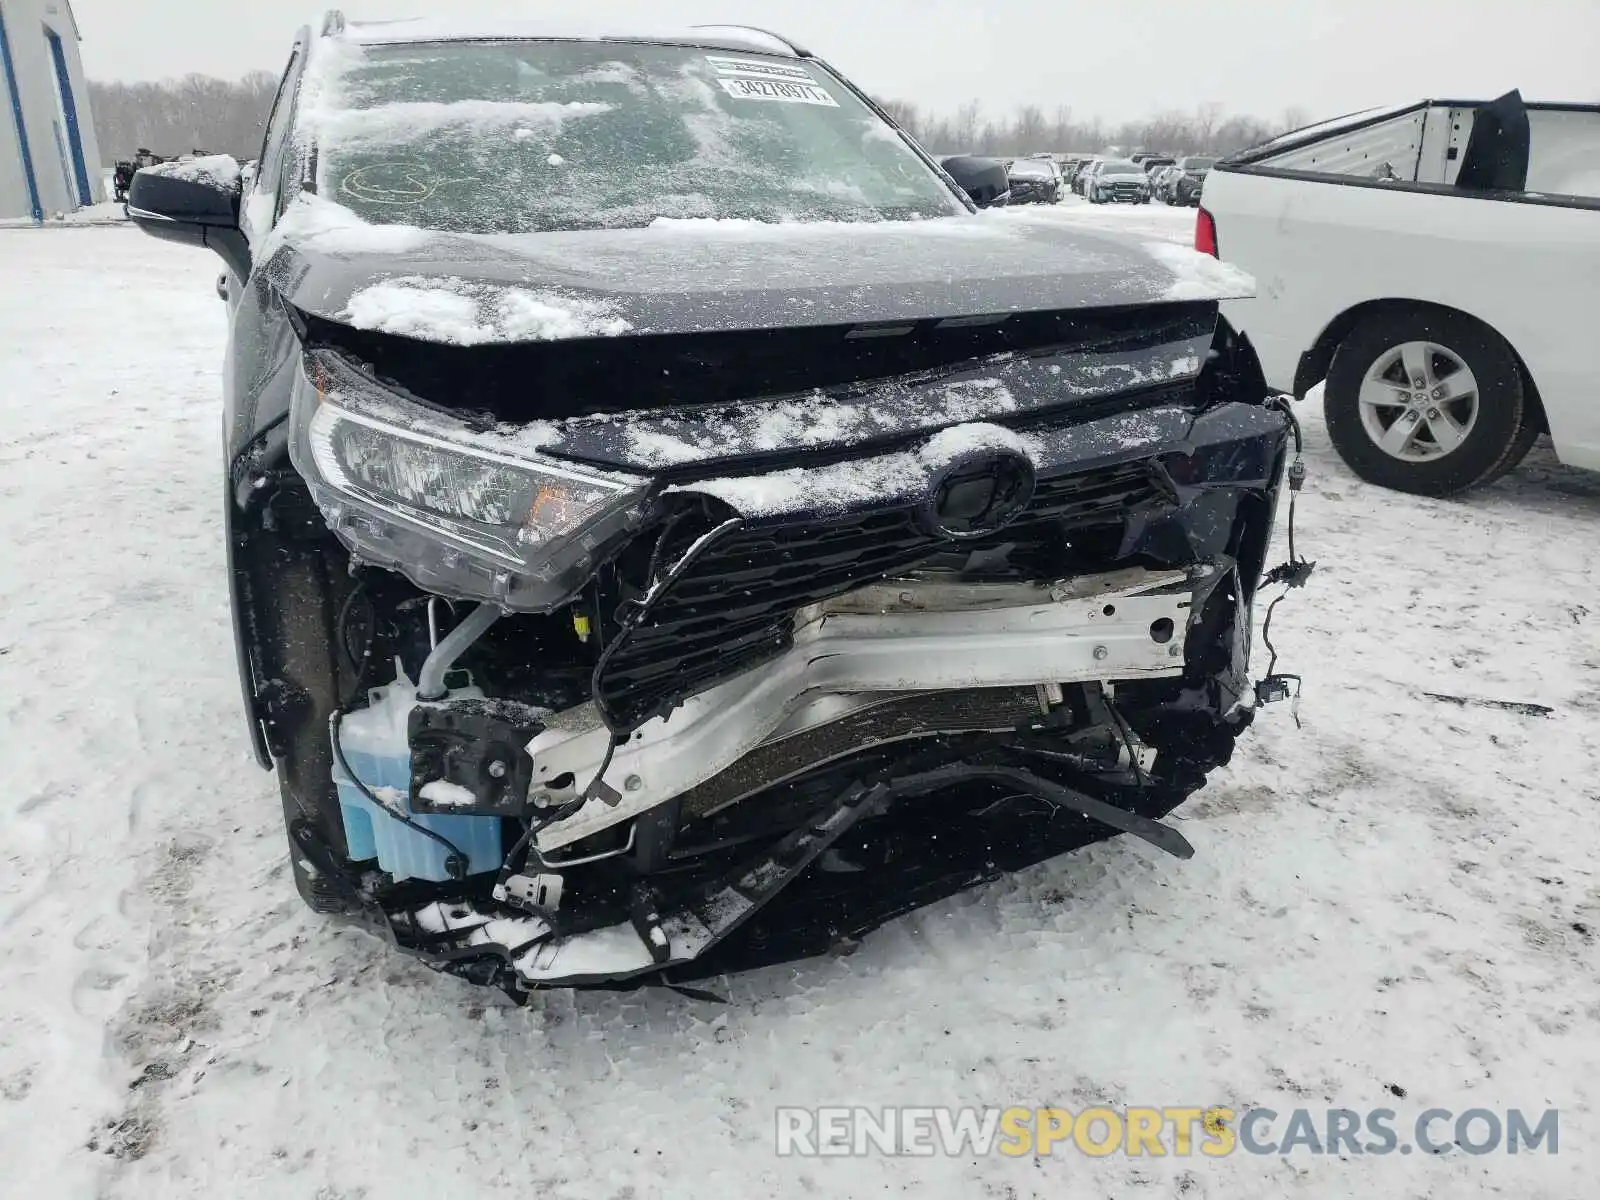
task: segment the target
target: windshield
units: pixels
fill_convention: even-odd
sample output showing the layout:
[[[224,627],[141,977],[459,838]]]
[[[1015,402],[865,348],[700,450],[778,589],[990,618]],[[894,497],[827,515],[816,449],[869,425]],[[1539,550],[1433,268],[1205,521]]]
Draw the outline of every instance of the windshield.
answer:
[[[1014,176],[1028,178],[1054,178],[1054,171],[1050,164],[1039,161],[1019,161],[1012,164],[1010,174]]]
[[[687,47],[615,42],[520,41],[344,46],[307,104],[302,124],[317,148],[317,190],[373,223],[410,225],[453,232],[508,233],[638,227],[660,218],[865,221],[943,216],[967,210],[890,127],[815,62]]]
[[[1143,174],[1142,170],[1138,165],[1126,160],[1113,160],[1104,162],[1099,169],[1102,174]]]

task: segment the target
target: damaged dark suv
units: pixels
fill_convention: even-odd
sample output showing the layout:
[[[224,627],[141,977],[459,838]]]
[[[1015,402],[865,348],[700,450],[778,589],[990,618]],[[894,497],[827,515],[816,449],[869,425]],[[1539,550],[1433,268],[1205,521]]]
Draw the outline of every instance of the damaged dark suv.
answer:
[[[162,164],[134,178],[129,213],[149,234],[213,247],[227,264],[226,535],[244,702],[259,761],[278,772],[296,883],[313,909],[361,915],[432,966],[509,989],[702,975],[731,946],[806,954],[916,905],[1120,830],[1187,858],[1188,843],[1160,820],[1226,762],[1258,699],[1247,678],[1252,600],[1265,563],[1291,427],[1246,344],[1218,316],[1218,299],[1248,294],[1249,282],[1212,258],[1072,226],[1057,215],[983,211],[860,91],[817,57],[765,33],[718,26],[674,35],[566,36],[410,22],[349,26],[336,14],[297,43],[249,183],[225,157]]]

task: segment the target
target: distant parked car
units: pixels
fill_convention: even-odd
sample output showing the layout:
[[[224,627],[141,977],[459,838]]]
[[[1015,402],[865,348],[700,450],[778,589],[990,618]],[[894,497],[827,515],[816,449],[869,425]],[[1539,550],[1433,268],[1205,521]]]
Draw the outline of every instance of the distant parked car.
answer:
[[[1171,204],[1197,206],[1208,173],[1218,160],[1213,156],[1188,156],[1175,163],[1176,173],[1169,177],[1165,199]]]
[[[137,168],[132,161],[122,160],[115,163],[113,173],[113,197],[116,203],[125,203],[128,197],[128,190]]]
[[[1101,161],[1088,185],[1087,197],[1093,203],[1128,202],[1139,204],[1148,203],[1151,194],[1149,181],[1143,170],[1131,160],[1113,159]]]
[[[946,157],[940,161],[941,168],[955,180],[979,208],[1006,206],[1010,199],[1010,189],[1007,166],[1004,160],[968,155]]]
[[[1060,179],[1053,163],[1049,159],[1028,159],[1013,160],[1008,169],[1010,204],[1039,203],[1055,203],[1059,201],[1061,190]]]
[[[1176,160],[1168,156],[1155,155],[1146,157],[1139,165],[1153,181],[1154,175],[1159,171],[1174,164]]]
[[[1090,182],[1104,160],[1095,157],[1085,162],[1073,179],[1073,192],[1087,198]]]
[[[175,161],[174,157],[157,155],[145,147],[139,147],[131,160],[122,160],[115,163],[113,173],[113,197],[116,202],[122,203],[127,201],[133,177],[138,170],[147,167]]]

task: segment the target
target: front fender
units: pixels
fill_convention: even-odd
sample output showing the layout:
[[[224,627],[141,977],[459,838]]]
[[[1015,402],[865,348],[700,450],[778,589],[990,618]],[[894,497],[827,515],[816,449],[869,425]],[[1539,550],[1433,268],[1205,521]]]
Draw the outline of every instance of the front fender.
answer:
[[[238,526],[239,509],[235,499],[231,471],[224,481],[223,514],[226,569],[237,670],[254,757],[263,769],[272,770],[274,765],[266,737],[266,728],[260,708],[260,689],[250,632],[256,625],[247,609],[249,592],[248,578],[238,560],[244,537]]]

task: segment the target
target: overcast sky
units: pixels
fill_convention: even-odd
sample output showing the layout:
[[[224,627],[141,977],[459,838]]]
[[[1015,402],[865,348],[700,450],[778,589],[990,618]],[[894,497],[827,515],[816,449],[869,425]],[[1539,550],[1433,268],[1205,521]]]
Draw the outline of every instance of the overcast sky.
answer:
[[[1099,115],[1113,122],[1214,101],[1229,111],[1276,118],[1292,105],[1313,118],[1424,96],[1482,98],[1519,86],[1527,98],[1600,101],[1600,0],[653,0],[349,0],[341,6],[349,17],[387,18],[434,14],[603,19],[621,24],[740,22],[774,28],[808,45],[872,93],[948,112],[974,97],[992,114],[1006,113],[1021,104],[1070,105],[1078,119]],[[71,0],[83,36],[82,56],[91,79],[149,80],[195,72],[235,77],[257,67],[280,71],[293,36],[314,0]]]

